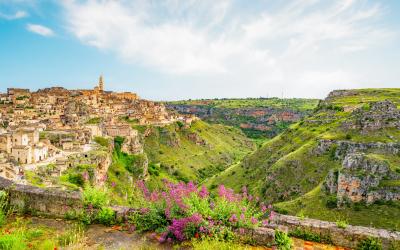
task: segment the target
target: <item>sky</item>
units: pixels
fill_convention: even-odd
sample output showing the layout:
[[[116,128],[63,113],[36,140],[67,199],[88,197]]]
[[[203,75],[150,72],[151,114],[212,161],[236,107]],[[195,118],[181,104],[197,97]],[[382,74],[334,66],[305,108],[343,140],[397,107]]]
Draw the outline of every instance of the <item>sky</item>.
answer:
[[[100,74],[104,75],[105,89],[115,91],[132,91],[147,99],[160,100],[242,97],[284,97],[323,98],[333,89],[400,87],[400,0],[292,0],[87,0],[0,0],[0,92],[5,92],[8,86],[35,89],[53,86],[62,86],[69,89],[94,88]]]

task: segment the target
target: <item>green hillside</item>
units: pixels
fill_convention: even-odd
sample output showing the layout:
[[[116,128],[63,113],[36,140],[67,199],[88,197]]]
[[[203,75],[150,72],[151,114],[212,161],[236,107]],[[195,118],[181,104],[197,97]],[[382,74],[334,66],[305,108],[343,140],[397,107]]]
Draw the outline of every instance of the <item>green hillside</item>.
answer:
[[[144,141],[145,150],[151,163],[159,163],[161,167],[172,175],[184,180],[201,180],[225,169],[230,165],[239,160],[255,149],[253,142],[249,139],[238,129],[221,125],[212,125],[202,121],[195,121],[190,127],[180,126],[178,123],[163,127],[149,127],[151,131]]]
[[[326,203],[329,195],[317,188],[324,184],[329,171],[341,170],[343,158],[347,155],[340,156],[342,148],[336,146],[358,143],[365,145],[369,143],[400,143],[400,130],[394,125],[398,120],[385,111],[376,110],[377,102],[389,101],[394,105],[395,113],[399,111],[400,99],[400,89],[362,89],[360,90],[333,91],[328,98],[320,103],[312,115],[291,126],[283,133],[267,142],[259,149],[243,159],[241,163],[232,166],[225,171],[207,180],[207,185],[213,187],[220,182],[237,190],[246,185],[255,193],[260,195],[266,201],[274,203],[285,212],[324,219],[335,220],[333,213],[344,216],[353,224],[371,224],[381,227],[398,228],[398,223],[389,223],[394,213],[399,212],[399,208],[395,202],[365,206],[358,206],[355,210],[353,205],[330,209],[319,203]],[[367,158],[376,157],[383,164],[388,164],[390,168],[389,173],[384,178],[380,183],[380,187],[386,185],[392,186],[387,190],[398,190],[400,168],[398,164],[400,155],[386,152],[376,152],[372,149],[365,153]],[[318,153],[323,140],[327,140],[333,144],[323,152]],[[361,214],[365,209],[371,212],[372,216],[348,216],[357,213]],[[383,213],[373,219],[368,218],[378,214],[379,209]]]
[[[209,124],[200,120],[194,122],[190,125],[184,125],[179,122],[164,126],[147,126],[131,125],[140,132],[144,146],[144,154],[131,155],[121,152],[119,145],[123,142],[123,138],[116,138],[114,143],[115,147],[112,157],[113,162],[108,171],[108,182],[111,192],[111,196],[114,203],[123,204],[135,202],[138,189],[135,186],[136,181],[144,178],[151,189],[164,186],[162,179],[167,179],[175,182],[180,181],[188,182],[189,180],[200,182],[206,178],[223,171],[233,163],[239,161],[248,154],[255,150],[255,144],[238,129],[221,125]],[[148,172],[146,176],[142,176],[144,172]],[[143,170],[147,167],[147,171]]]

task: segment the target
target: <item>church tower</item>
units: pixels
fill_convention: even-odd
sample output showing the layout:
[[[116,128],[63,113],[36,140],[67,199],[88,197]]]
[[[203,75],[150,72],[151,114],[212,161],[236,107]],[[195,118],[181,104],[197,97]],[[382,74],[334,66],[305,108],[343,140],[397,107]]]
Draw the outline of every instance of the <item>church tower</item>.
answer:
[[[101,74],[99,78],[98,89],[101,93],[102,92],[104,91],[104,86],[103,77]]]

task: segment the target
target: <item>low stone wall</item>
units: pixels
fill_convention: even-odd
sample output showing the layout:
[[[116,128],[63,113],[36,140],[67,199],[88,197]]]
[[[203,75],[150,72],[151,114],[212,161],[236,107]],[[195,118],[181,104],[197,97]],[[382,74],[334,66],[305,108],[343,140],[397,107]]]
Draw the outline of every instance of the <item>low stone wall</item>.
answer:
[[[63,217],[69,211],[82,209],[83,205],[81,195],[79,192],[71,192],[47,189],[26,185],[17,184],[7,179],[0,177],[0,190],[3,190],[7,192],[9,196],[9,204],[13,207],[16,212],[27,213],[34,215],[43,215],[51,217]]]
[[[311,233],[320,236],[321,239],[329,239],[333,245],[354,249],[361,241],[369,237],[377,238],[381,241],[384,249],[389,249],[394,242],[400,243],[400,232],[394,232],[382,229],[378,229],[358,226],[347,226],[345,229],[337,227],[336,223],[312,219],[302,219],[298,217],[285,215],[276,214],[272,222],[266,227],[262,227],[251,230],[247,230],[246,235],[250,237],[255,243],[262,245],[271,245],[273,242],[275,229],[291,233],[298,231]],[[51,217],[64,217],[67,212],[73,210],[79,210],[83,208],[82,198],[80,193],[46,189],[32,186],[16,184],[10,180],[0,177],[0,190],[8,191],[10,204],[19,212],[34,214],[39,214]],[[135,209],[119,206],[114,206],[112,210],[116,211],[117,216],[121,219],[130,213]]]
[[[273,222],[268,227],[271,229],[279,228],[279,229],[288,233],[298,230],[311,233],[318,235],[322,238],[329,239],[333,245],[354,249],[363,240],[371,237],[379,239],[382,243],[383,249],[389,249],[395,243],[400,244],[400,232],[395,232],[382,229],[377,229],[368,227],[356,226],[352,226],[350,225],[343,229],[338,227],[336,223],[312,219],[302,219],[298,217],[278,214],[274,217]],[[269,231],[256,230],[254,240],[261,238],[264,233],[268,239],[271,237]]]

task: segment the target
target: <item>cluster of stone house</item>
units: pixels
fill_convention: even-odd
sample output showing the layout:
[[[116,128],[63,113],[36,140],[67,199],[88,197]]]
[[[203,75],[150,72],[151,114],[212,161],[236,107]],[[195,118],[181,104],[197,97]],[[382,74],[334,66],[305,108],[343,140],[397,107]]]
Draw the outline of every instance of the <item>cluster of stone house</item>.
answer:
[[[29,164],[39,162],[44,160],[48,157],[49,151],[47,144],[39,141],[39,130],[35,128],[32,129],[28,128],[20,128],[13,131],[8,132],[0,134],[0,152],[8,154],[11,160],[21,164]]]
[[[100,136],[109,137],[121,136],[126,138],[123,150],[132,153],[139,153],[143,151],[138,131],[132,128],[132,120],[141,125],[163,125],[178,121],[191,123],[194,117],[182,116],[176,113],[168,112],[163,104],[141,99],[136,93],[104,91],[104,78],[100,77],[97,85],[94,89],[74,90],[68,90],[62,87],[53,87],[40,89],[32,93],[29,89],[13,88],[8,88],[6,93],[0,93],[0,175],[10,178],[17,173],[11,169],[29,164],[39,163],[61,152],[79,153],[84,151],[84,147],[88,145],[94,137]]]

